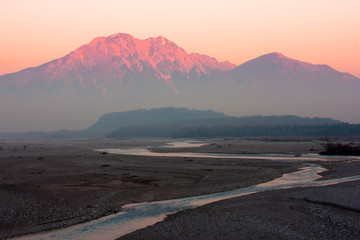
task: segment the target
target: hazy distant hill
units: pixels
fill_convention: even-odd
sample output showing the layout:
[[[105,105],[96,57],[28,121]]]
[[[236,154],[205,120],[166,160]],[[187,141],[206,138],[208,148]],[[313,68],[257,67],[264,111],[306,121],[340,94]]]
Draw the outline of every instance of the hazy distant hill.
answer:
[[[103,137],[107,136],[114,137],[177,137],[181,136],[186,137],[201,137],[201,134],[193,133],[201,129],[204,133],[204,129],[225,129],[229,129],[234,127],[269,128],[281,126],[332,126],[342,124],[342,122],[328,118],[311,118],[288,115],[284,116],[254,116],[238,117],[228,116],[223,113],[216,112],[209,110],[206,111],[183,108],[161,108],[146,110],[142,109],[129,111],[109,113],[102,116],[90,127],[84,130],[74,131],[64,130],[48,132],[1,133],[0,137],[52,137],[56,138],[79,137]],[[222,136],[217,132],[214,136]]]
[[[172,122],[187,121],[205,120],[212,119],[223,119],[229,117],[221,113],[215,112],[210,110],[206,111],[196,110],[192,110],[185,108],[157,108],[159,109],[144,110],[144,109],[129,111],[121,112],[117,112],[106,114],[100,117],[98,121],[85,131],[91,133],[102,133],[102,134],[118,129],[122,127],[137,126],[157,124],[163,124]]]
[[[295,116],[258,116],[236,117],[227,116],[222,113],[218,113],[210,111],[189,110],[184,108],[160,108],[162,109],[144,110],[140,110],[107,114],[103,116],[90,128],[85,131],[92,133],[107,133],[107,136],[114,137],[206,137],[205,132],[201,134],[204,129],[226,129],[234,127],[261,128],[269,128],[281,126],[318,126],[343,124],[339,121],[327,118],[311,118]],[[217,133],[211,137],[227,136],[227,134],[231,136],[231,132],[221,134]],[[266,135],[266,132],[258,132],[258,136]]]
[[[348,73],[342,73],[335,70],[329,66],[324,64],[313,64],[304,62],[287,57],[280,53],[273,52],[275,53],[266,54],[244,63],[230,71],[231,79],[236,79],[238,83],[248,84],[249,87],[267,87],[271,89],[276,88],[280,88],[291,89],[296,88],[300,90],[304,90],[301,88],[306,88],[311,91],[310,87],[316,88],[321,87],[325,91],[327,87],[342,86],[349,84],[359,84],[359,79]]]

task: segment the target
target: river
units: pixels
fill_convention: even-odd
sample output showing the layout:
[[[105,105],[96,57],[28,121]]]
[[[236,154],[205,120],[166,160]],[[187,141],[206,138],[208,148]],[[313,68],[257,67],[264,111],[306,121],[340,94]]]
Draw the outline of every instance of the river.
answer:
[[[360,180],[360,175],[349,177],[320,181],[320,173],[327,169],[318,164],[304,163],[304,167],[295,172],[284,174],[282,176],[271,181],[244,188],[223,192],[191,197],[170,200],[132,204],[125,205],[122,212],[104,217],[93,221],[47,232],[39,233],[16,238],[14,239],[109,239],[114,239],[134,231],[154,224],[161,221],[168,215],[182,210],[189,209],[222,200],[261,192],[269,190],[292,188],[296,187],[319,186],[323,186],[358,180]],[[249,158],[248,155],[205,154],[185,153],[159,153],[153,152],[145,148],[137,148],[135,149],[102,149],[98,151],[106,151],[111,153],[153,156],[179,156],[204,157]],[[329,160],[329,158],[321,156],[307,156],[303,157],[287,155],[263,155],[252,155],[250,156],[259,159],[267,159],[287,161]],[[196,145],[189,143],[174,143],[169,147],[179,147],[200,146],[201,142]],[[355,157],[350,159],[357,161],[360,159]],[[336,157],[330,159],[336,160]]]

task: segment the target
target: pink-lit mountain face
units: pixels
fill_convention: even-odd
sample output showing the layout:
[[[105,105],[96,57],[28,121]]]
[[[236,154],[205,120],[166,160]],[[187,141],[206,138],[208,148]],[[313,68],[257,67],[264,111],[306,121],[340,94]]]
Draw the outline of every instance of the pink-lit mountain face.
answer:
[[[175,91],[177,90],[172,81],[172,73],[182,73],[187,79],[190,71],[195,72],[197,76],[201,76],[210,74],[215,71],[225,71],[233,69],[235,65],[229,62],[219,62],[214,58],[199,54],[187,54],[185,50],[175,44],[164,37],[148,38],[144,40],[137,39],[128,34],[119,33],[106,37],[98,37],[65,56],[35,68],[29,68],[13,74],[3,76],[10,81],[15,81],[18,86],[30,86],[37,85],[61,88],[61,87],[96,88],[101,89],[109,87],[114,87],[125,88],[137,81],[143,81],[143,84],[151,84],[152,81],[159,82],[163,82]]]

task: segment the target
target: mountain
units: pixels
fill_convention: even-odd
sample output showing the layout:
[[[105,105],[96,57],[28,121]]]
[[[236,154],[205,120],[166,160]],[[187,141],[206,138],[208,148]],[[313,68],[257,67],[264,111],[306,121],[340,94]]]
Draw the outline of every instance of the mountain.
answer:
[[[3,83],[12,84],[18,87],[45,89],[73,88],[84,89],[99,89],[103,91],[112,87],[123,88],[128,88],[139,83],[145,85],[149,85],[159,81],[164,83],[176,92],[177,91],[172,81],[172,74],[176,72],[190,78],[192,72],[197,76],[210,74],[215,71],[223,71],[232,69],[236,66],[229,62],[219,62],[214,58],[195,53],[189,54],[183,49],[167,39],[161,36],[154,38],[149,38],[142,40],[135,38],[128,34],[119,33],[106,37],[98,37],[94,39],[88,44],[82,46],[65,56],[34,68],[29,68],[15,73],[4,75],[0,79]]]
[[[295,87],[306,86],[304,87],[315,86],[337,85],[352,84],[359,84],[359,79],[348,73],[341,73],[326,65],[316,65],[289,58],[280,53],[275,52],[258,57],[234,68],[231,72],[231,78],[240,81],[250,82],[252,84],[271,86],[275,85],[278,87],[288,86]]]
[[[137,39],[128,34],[119,33],[106,37],[98,37],[63,57],[33,68],[29,68],[15,73],[0,76],[0,132],[15,131],[51,131],[59,129],[77,130],[86,128],[105,113],[131,110],[140,108],[145,109],[168,107],[184,107],[196,109],[211,109],[235,116],[260,115],[293,115],[315,117],[328,117],[354,123],[360,122],[358,107],[360,103],[360,79],[348,73],[341,73],[326,65],[316,65],[289,58],[279,53],[266,54],[237,66],[227,61],[221,62],[211,57],[195,53],[188,53],[183,49],[164,37]]]
[[[247,115],[259,114],[266,115],[282,115],[286,114],[306,116],[314,116],[329,117],[351,122],[360,122],[360,116],[357,109],[360,103],[360,79],[348,73],[341,73],[326,65],[318,65],[304,62],[289,58],[279,53],[271,53],[259,57],[244,63],[231,70],[222,82],[223,84],[218,86],[218,92],[223,92],[223,101],[229,102],[236,101],[237,105],[237,109],[241,109],[242,114]],[[222,109],[227,112],[236,110],[235,109]]]

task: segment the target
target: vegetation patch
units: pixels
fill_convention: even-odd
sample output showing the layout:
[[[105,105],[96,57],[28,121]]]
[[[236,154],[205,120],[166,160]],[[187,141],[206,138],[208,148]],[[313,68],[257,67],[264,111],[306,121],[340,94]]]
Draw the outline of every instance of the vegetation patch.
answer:
[[[331,143],[328,143],[324,151],[320,152],[321,155],[353,155],[360,156],[360,146],[353,146],[350,144]]]

